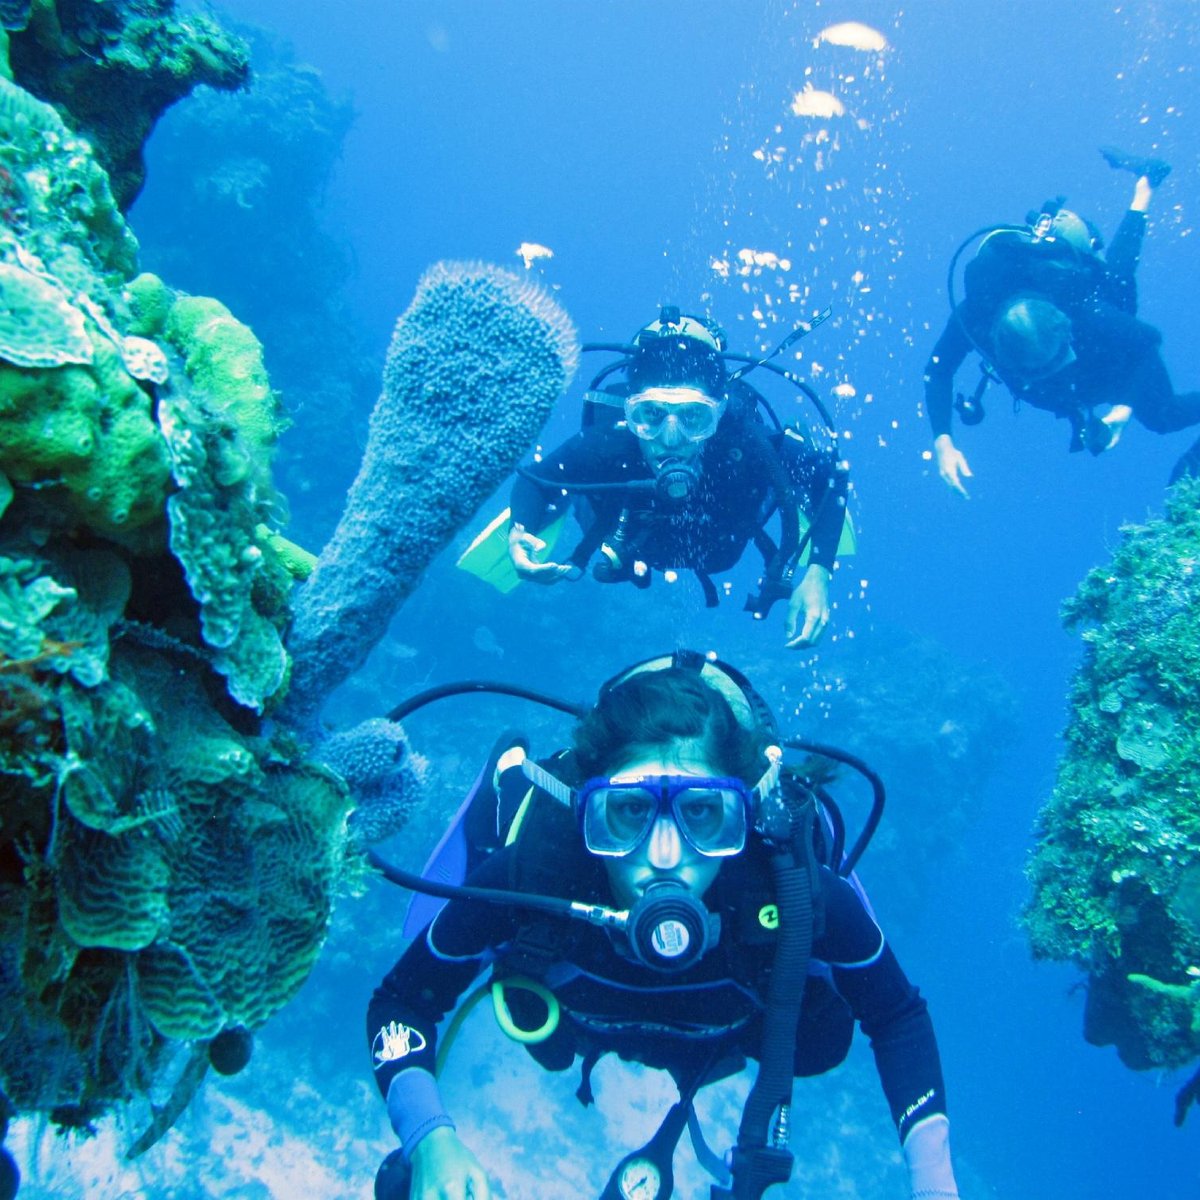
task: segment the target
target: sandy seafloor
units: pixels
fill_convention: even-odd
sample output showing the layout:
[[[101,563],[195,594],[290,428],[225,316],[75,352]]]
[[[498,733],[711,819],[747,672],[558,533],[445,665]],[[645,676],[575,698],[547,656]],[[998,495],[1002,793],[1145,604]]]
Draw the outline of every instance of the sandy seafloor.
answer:
[[[944,1060],[963,1198],[1190,1200],[1200,1194],[1200,1119],[1174,1130],[1170,1102],[1182,1074],[1137,1075],[1083,1040],[1077,971],[1032,962],[1019,922],[1035,814],[1050,788],[1078,640],[1061,632],[1057,608],[1127,523],[1160,509],[1165,476],[1190,436],[1155,437],[1132,425],[1113,454],[1067,456],[1064,428],[991,392],[986,423],[958,438],[975,471],[969,504],[947,493],[931,468],[920,398],[923,360],[946,315],[945,265],[965,234],[1063,193],[1112,233],[1133,181],[1106,168],[1095,149],[1106,142],[1169,158],[1175,170],[1156,198],[1141,278],[1142,315],[1163,330],[1166,361],[1181,388],[1200,386],[1197,340],[1200,6],[1179,0],[827,2],[643,3],[638,0],[405,0],[229,0],[220,10],[283,38],[357,114],[330,178],[319,226],[348,253],[337,304],[366,356],[378,359],[422,269],[437,258],[480,258],[523,270],[515,248],[528,240],[555,251],[532,268],[590,339],[623,340],[667,302],[713,311],[738,347],[774,345],[799,309],[834,303],[836,316],[804,346],[800,366],[833,405],[855,482],[860,551],[834,578],[835,622],[817,655],[782,656],[780,618],[758,627],[737,612],[755,566],[738,568],[731,602],[707,614],[687,581],[640,597],[591,583],[503,600],[453,570],[454,547],[439,559],[368,666],[330,709],[338,724],[377,714],[417,687],[486,674],[584,698],[619,667],[678,642],[716,651],[746,670],[797,731],[838,742],[840,711],[824,689],[875,677],[903,697],[912,672],[893,652],[913,639],[930,648],[930,674],[908,701],[915,731],[931,694],[938,720],[905,757],[895,727],[887,740],[893,806],[862,872],[905,967],[930,1000]],[[16,1121],[8,1139],[26,1174],[21,1197],[361,1199],[393,1139],[372,1082],[362,1029],[369,990],[399,954],[400,896],[380,886],[340,901],[326,954],[298,998],[261,1032],[252,1068],[238,1079],[211,1081],[175,1130],[136,1165],[120,1157],[145,1114],[109,1121],[92,1140],[66,1142],[35,1120]],[[605,1060],[596,1071],[597,1109],[585,1113],[572,1096],[579,1076],[545,1077],[478,1011],[447,1070],[445,1094],[462,1130],[509,1199],[597,1196],[611,1164],[650,1134],[671,1098],[666,1081]],[[899,1155],[865,1045],[841,1070],[797,1087],[797,1175],[779,1196],[883,1198],[906,1195]],[[304,254],[287,273],[264,271],[209,225],[180,249],[172,221],[188,183],[186,101],[151,139],[147,190],[130,215],[148,268],[268,314],[303,284]],[[355,391],[334,412],[293,380],[281,387],[294,415],[282,471],[298,542],[320,546],[354,470],[372,394]],[[562,726],[500,706],[466,703],[413,721],[413,743],[435,769],[428,809],[386,849],[409,866],[422,862],[500,724],[529,720],[548,749],[566,736]],[[892,44],[879,59],[813,41],[837,21],[868,22]],[[808,84],[845,97],[847,119],[814,127],[791,114],[792,98]],[[1007,690],[1017,718],[994,738],[955,709]],[[335,330],[301,357],[311,380],[339,372],[353,349]],[[729,1140],[745,1080],[704,1097],[713,1142]],[[676,1159],[679,1196],[708,1194],[685,1144]],[[553,443],[577,423],[579,380],[544,434]],[[960,775],[965,788],[955,805],[931,804],[923,783],[935,774],[944,790]],[[790,264],[737,271],[742,249],[770,252]],[[939,676],[963,681],[954,700]]]

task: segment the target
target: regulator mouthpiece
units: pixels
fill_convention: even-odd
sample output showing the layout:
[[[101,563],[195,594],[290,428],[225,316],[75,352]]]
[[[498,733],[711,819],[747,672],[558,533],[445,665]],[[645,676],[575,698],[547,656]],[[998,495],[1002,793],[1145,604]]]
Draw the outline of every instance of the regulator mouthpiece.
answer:
[[[632,958],[644,965],[660,971],[680,972],[695,964],[719,939],[720,921],[683,885],[675,881],[666,880],[650,885],[630,911],[624,932]]]

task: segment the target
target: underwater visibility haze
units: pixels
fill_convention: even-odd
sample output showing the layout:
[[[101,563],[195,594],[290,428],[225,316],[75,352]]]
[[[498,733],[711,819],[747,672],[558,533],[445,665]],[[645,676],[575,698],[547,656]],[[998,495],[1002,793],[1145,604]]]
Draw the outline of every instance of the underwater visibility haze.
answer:
[[[1104,453],[1070,452],[1068,423],[990,383],[980,424],[954,420],[969,500],[940,479],[922,376],[951,308],[946,271],[972,231],[1019,225],[1054,196],[1114,238],[1137,174],[1111,166],[1100,146],[1171,165],[1154,189],[1138,275],[1138,317],[1162,333],[1161,356],[1180,394],[1197,391],[1200,6],[1180,0],[974,0],[697,0],[687,5],[569,0],[238,0],[195,6],[164,0],[6,0],[0,92],[0,1052],[1,1198],[364,1197],[395,1140],[362,1031],[372,992],[404,951],[407,896],[367,865],[368,847],[405,871],[421,871],[503,730],[521,730],[541,758],[570,744],[572,718],[513,696],[458,694],[388,721],[406,696],[463,680],[495,680],[590,707],[603,683],[633,663],[683,647],[711,654],[745,673],[789,737],[841,747],[881,774],[889,801],[857,873],[937,1028],[959,1195],[1067,1200],[1200,1195],[1200,1113],[1175,1109],[1200,1060],[1200,758],[1199,485],[1167,480],[1198,430],[1154,434],[1133,420]],[[786,598],[759,622],[742,608],[762,572],[758,549],[714,576],[716,608],[692,571],[656,572],[649,588],[583,578],[502,592],[455,563],[508,502],[517,463],[535,467],[580,428],[587,385],[641,329],[674,307],[712,319],[749,363],[768,355],[804,321],[815,326],[776,357],[826,409],[764,366],[747,374],[779,416],[848,465],[850,523],[829,587],[829,624],[817,645],[785,649]],[[581,1105],[579,1069],[544,1072],[482,1005],[462,1023],[440,1078],[443,1100],[501,1198],[599,1197],[616,1163],[651,1137],[677,1096],[670,1076],[606,1055]],[[872,1199],[910,1194],[865,1035],[842,1066],[794,1085],[791,1180],[767,1195]],[[754,1069],[699,1092],[696,1114],[718,1153],[733,1143]],[[870,787],[845,766],[826,780],[855,836],[869,809]],[[707,1197],[712,1183],[685,1136],[673,1160],[677,1196]],[[953,285],[960,292],[979,240],[963,248]]]

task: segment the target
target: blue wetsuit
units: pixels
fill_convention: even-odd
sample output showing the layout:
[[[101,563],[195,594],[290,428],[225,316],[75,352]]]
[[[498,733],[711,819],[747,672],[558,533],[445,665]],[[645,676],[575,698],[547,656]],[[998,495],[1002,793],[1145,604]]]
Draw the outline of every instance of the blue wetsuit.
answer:
[[[766,982],[774,959],[776,932],[760,916],[774,896],[765,849],[756,839],[743,853],[726,860],[704,903],[722,919],[719,943],[690,968],[670,975],[638,964],[619,953],[606,932],[586,924],[468,901],[451,901],[410,947],[374,993],[366,1018],[376,1080],[386,1097],[393,1076],[415,1068],[434,1071],[438,1024],[489,964],[543,981],[561,1002],[562,1016],[555,1034],[529,1051],[548,1069],[565,1070],[581,1053],[587,1062],[603,1051],[684,1075],[715,1050],[726,1056],[758,1057]],[[854,886],[822,868],[819,874],[824,927],[818,931],[798,1029],[795,1069],[797,1075],[819,1074],[843,1061],[856,1020],[870,1039],[880,1077],[901,1140],[915,1122],[946,1111],[937,1045],[924,1000],[908,980]],[[612,903],[603,866],[581,846],[544,846],[534,878],[527,877],[520,859],[530,851],[511,847],[496,852],[468,881],[473,885],[507,889],[535,882],[537,892],[587,902]],[[545,1010],[524,1014],[509,1000],[520,1024],[540,1025]],[[425,1114],[408,1112],[409,1125],[424,1127]]]

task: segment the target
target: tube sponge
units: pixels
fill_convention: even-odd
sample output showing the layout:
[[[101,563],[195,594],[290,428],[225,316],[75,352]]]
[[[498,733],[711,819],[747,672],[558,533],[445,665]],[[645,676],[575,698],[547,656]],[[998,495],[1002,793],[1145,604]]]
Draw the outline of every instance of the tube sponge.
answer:
[[[366,452],[339,525],[298,598],[289,648],[295,661],[288,703],[292,718],[303,725],[315,718],[328,694],[359,667],[382,636],[392,615],[418,582],[427,565],[502,481],[532,442],[577,366],[578,342],[569,317],[545,291],[525,279],[489,264],[442,262],[425,273],[408,310],[398,320],[388,352],[381,395],[372,415]]]

